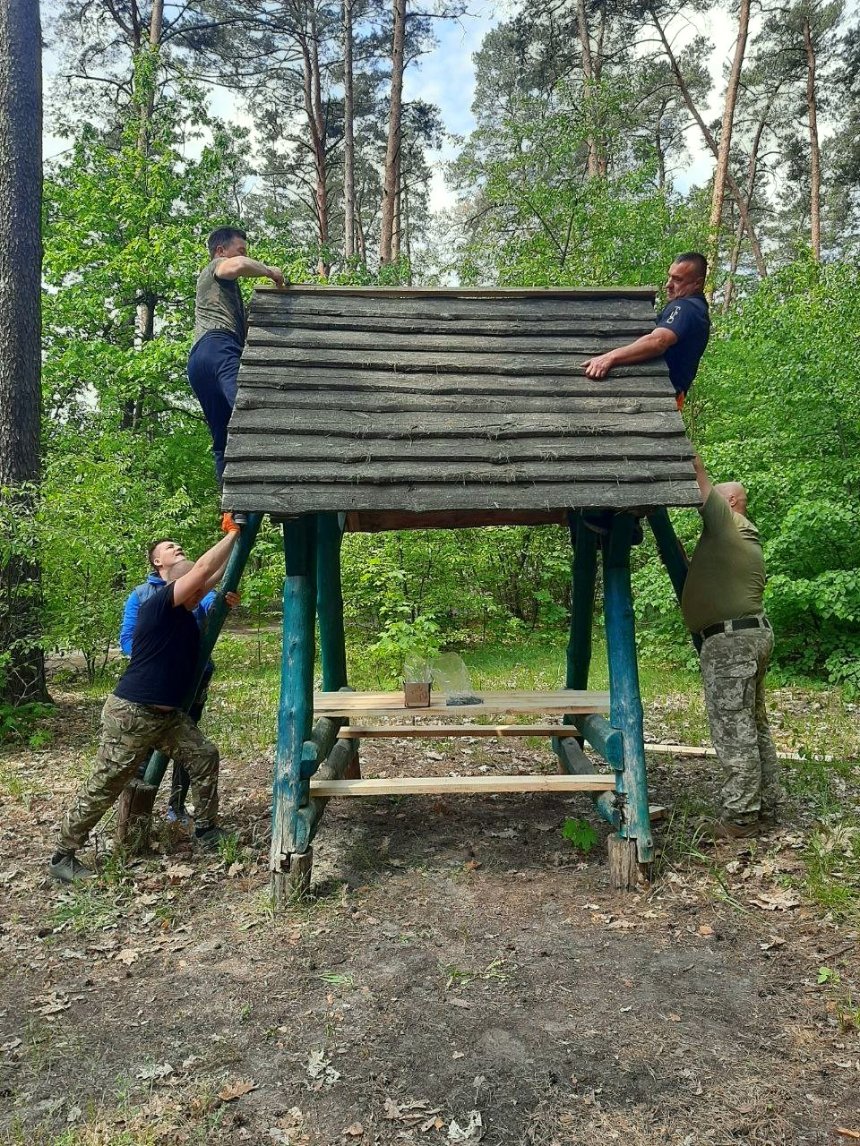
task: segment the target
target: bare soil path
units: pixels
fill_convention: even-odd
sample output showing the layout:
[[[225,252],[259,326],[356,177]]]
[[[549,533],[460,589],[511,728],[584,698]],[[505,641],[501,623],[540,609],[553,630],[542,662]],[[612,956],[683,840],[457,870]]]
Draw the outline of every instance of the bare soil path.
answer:
[[[161,851],[127,866],[109,859],[96,889],[70,892],[51,885],[44,872],[55,822],[88,761],[99,707],[67,696],[55,715],[64,748],[2,753],[0,773],[0,1141],[26,1144],[279,1143],[307,1146],[472,1142],[511,1144],[840,1144],[860,1140],[860,972],[856,924],[835,921],[799,889],[811,826],[795,808],[794,823],[761,839],[703,850],[679,815],[662,829],[665,851],[652,889],[624,897],[609,891],[604,848],[578,854],[559,832],[566,817],[590,817],[588,800],[541,796],[330,803],[316,847],[315,897],[273,920],[268,904],[269,761],[224,761],[225,820],[240,832],[233,855],[201,858],[183,835],[160,830]],[[387,740],[363,745],[364,773],[550,770],[549,753],[518,742],[453,742],[442,751]],[[713,793],[712,763],[655,761],[651,781],[655,799],[678,806],[693,792]]]

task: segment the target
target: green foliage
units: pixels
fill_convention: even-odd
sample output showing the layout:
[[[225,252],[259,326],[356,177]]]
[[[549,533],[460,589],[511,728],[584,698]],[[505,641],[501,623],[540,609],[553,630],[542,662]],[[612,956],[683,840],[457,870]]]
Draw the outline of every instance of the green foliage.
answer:
[[[566,818],[563,825],[562,832],[563,837],[572,843],[575,848],[585,854],[591,853],[598,840],[598,833],[588,821],[571,818]]]

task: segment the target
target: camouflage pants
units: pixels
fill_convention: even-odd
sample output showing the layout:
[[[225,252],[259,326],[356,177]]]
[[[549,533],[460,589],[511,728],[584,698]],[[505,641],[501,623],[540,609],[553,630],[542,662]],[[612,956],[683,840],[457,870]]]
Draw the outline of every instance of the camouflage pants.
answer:
[[[59,834],[59,850],[75,851],[86,843],[89,832],[115,802],[142,762],[157,748],[187,769],[191,777],[198,826],[214,823],[218,809],[218,783],[219,757],[217,747],[205,738],[185,713],[177,711],[163,712],[110,695],[104,705],[100,741],[95,768],[64,817]]]
[[[705,698],[713,744],[726,776],[721,792],[722,816],[739,823],[754,821],[760,814],[775,815],[783,798],[776,751],[769,728],[765,704],[764,678],[773,650],[774,639],[771,629],[757,628],[717,634],[703,641],[700,657]]]

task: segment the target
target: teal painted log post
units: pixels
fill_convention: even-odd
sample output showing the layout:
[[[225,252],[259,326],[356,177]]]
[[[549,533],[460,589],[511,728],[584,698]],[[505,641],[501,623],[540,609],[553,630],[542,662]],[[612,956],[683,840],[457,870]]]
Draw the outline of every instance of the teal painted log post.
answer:
[[[214,602],[207,615],[203,631],[193,685],[183,705],[185,712],[191,708],[196,698],[204,672],[230,610],[225,601],[225,593],[236,591],[257,537],[262,520],[262,514],[250,514],[233,547]],[[165,773],[170,758],[160,752],[154,752],[148,762],[143,782],[157,789]]]
[[[660,557],[668,574],[677,598],[680,604],[688,568],[688,560],[681,544],[676,535],[666,507],[659,507],[648,514],[648,521],[654,535]],[[690,635],[698,653],[701,648],[701,639],[695,634]]]
[[[569,514],[570,535],[573,548],[570,633],[567,649],[566,688],[587,690],[592,650],[592,634],[597,565],[598,533],[588,526],[582,512]],[[552,743],[562,770],[570,774],[577,770],[583,771],[581,749],[578,756],[572,750],[566,751],[567,739],[553,738]],[[612,792],[593,796],[595,807],[599,815],[613,826],[618,828],[620,819]],[[583,728],[584,721],[592,718],[569,715],[564,716],[564,724],[575,724],[579,732],[588,739]]]
[[[318,514],[317,537],[317,610],[319,621],[320,647],[322,667],[322,687],[324,691],[336,691],[347,685],[346,653],[340,555],[343,532],[339,515],[332,513]]]
[[[653,861],[653,843],[649,815],[643,725],[643,712],[640,693],[630,572],[630,551],[636,520],[628,514],[616,513],[612,519],[609,536],[603,539],[604,602],[610,684],[610,724],[623,734],[624,768],[617,776],[617,790],[623,797],[622,821],[619,833],[620,840],[627,840],[629,850],[635,845],[635,859],[641,865]]]
[[[302,865],[297,861],[310,850],[306,829],[298,814],[300,808],[308,803],[311,756],[315,767],[317,760],[317,746],[310,741],[313,719],[313,681],[315,645],[316,562],[317,520],[315,515],[306,515],[283,524],[286,575],[283,594],[283,643],[277,741],[274,766],[270,863],[273,901],[276,906],[283,906],[291,896],[291,869],[294,874]],[[309,858],[303,870],[309,884]]]

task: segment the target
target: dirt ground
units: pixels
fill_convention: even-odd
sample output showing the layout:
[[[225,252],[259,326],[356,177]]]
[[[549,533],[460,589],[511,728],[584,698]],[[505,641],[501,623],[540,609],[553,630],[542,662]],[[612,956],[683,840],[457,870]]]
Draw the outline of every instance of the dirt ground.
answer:
[[[314,898],[273,919],[268,901],[269,760],[223,762],[224,820],[240,834],[234,854],[202,858],[184,836],[159,828],[159,852],[126,866],[108,858],[98,888],[61,890],[45,876],[54,825],[87,762],[98,719],[98,705],[67,696],[54,716],[64,747],[4,753],[0,830],[0,1141],[36,1144],[241,1143],[305,1146],[478,1142],[501,1144],[846,1144],[860,1140],[860,969],[857,932],[805,898],[799,883],[811,824],[796,807],[787,826],[761,839],[703,849],[678,813],[657,832],[664,849],[651,890],[624,896],[609,890],[603,839],[588,855],[576,851],[560,834],[566,816],[595,820],[585,797],[534,796],[331,802],[316,841]],[[403,740],[362,745],[364,775],[552,770],[550,751],[511,741],[454,741],[423,747]],[[712,761],[662,759],[651,768],[652,799],[677,808],[716,790]]]

